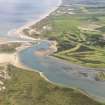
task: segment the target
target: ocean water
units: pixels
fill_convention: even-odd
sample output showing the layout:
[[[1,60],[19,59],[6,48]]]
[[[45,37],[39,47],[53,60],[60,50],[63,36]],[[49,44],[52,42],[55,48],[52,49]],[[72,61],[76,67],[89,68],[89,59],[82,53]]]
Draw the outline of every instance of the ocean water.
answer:
[[[20,53],[20,59],[23,64],[31,68],[39,71],[44,73],[44,75],[48,77],[48,79],[56,83],[61,84],[65,86],[74,87],[82,89],[92,95],[96,98],[98,97],[100,101],[100,99],[105,100],[105,82],[99,82],[85,79],[79,78],[76,76],[72,74],[72,71],[80,69],[89,70],[86,68],[82,68],[78,66],[72,64],[66,63],[63,61],[52,57],[46,56],[48,57],[40,57],[36,55],[34,55],[34,52],[41,48],[48,49],[49,45],[47,41],[43,42],[43,41],[38,45],[33,45],[33,47],[26,49]],[[60,0],[0,0],[0,36],[7,37],[9,31],[20,27],[31,21],[37,20],[38,19],[43,15],[47,13],[53,8],[54,8],[58,5],[58,1]]]
[[[50,10],[58,5],[58,1],[60,0],[0,0],[0,36],[6,36],[8,32],[8,31],[12,30],[16,28],[18,28],[24,25],[28,22],[39,19],[41,16],[45,14]]]

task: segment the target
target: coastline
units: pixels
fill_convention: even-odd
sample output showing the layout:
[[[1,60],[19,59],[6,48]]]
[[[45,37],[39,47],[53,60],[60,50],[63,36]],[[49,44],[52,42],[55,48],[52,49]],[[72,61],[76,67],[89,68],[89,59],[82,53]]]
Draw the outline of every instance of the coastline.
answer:
[[[15,53],[16,59],[17,59],[15,63],[11,63],[12,65],[22,69],[24,70],[24,69],[28,71],[31,71],[37,73],[46,81],[54,85],[59,86],[65,88],[70,88],[76,90],[76,91],[81,93],[88,97],[97,102],[104,103],[105,103],[105,102],[104,98],[92,95],[91,93],[91,95],[89,94],[85,91],[79,88],[75,87],[71,86],[73,87],[68,87],[64,85],[57,83],[54,82],[49,80],[44,74],[44,73],[39,71],[35,69],[33,69],[29,67],[28,67],[22,63],[19,57],[19,53],[20,52],[23,50],[24,49],[26,48],[24,48],[20,50],[19,51],[18,53]]]
[[[29,67],[28,67],[21,62],[19,55],[20,52],[25,49],[31,46],[24,47],[24,46],[19,47],[21,48],[17,48],[17,52],[12,54],[8,54],[4,53],[0,54],[0,61],[3,61],[4,60],[4,62],[0,62],[2,64],[7,64],[5,65],[10,64],[16,67],[20,68],[24,70],[30,71],[31,73],[31,71],[37,73],[46,81],[54,85],[62,87],[69,88],[76,90],[76,91],[81,93],[85,95],[93,100],[98,102],[103,103],[105,102],[104,99],[103,99],[100,97],[95,96],[91,94],[92,95],[89,94],[85,91],[79,88],[75,87],[71,86],[73,87],[68,87],[61,84],[57,83],[54,82],[49,80],[44,74],[44,73],[39,71],[35,69],[33,69]],[[5,60],[6,60],[8,59],[8,60],[6,63]],[[3,59],[1,59],[2,57]]]
[[[11,33],[19,36],[20,37],[26,37],[33,40],[41,40],[39,39],[32,38],[27,36],[22,33],[22,30],[36,24],[47,17],[53,12],[55,11],[62,5],[63,1],[61,0],[59,0],[58,5],[54,8],[53,8],[50,10],[45,14],[41,16],[40,17],[40,18],[34,21],[26,23],[25,25],[17,29],[16,28],[14,32],[14,30],[9,31],[8,34],[9,35]],[[22,63],[19,58],[19,53],[23,50],[29,47],[28,45],[28,47],[20,46],[20,48],[18,48],[16,53],[14,54],[16,58],[16,62],[11,64],[15,65],[13,66],[19,67],[25,69],[29,71],[30,70],[31,71],[35,71],[33,72],[39,73],[40,76],[48,82],[54,84],[56,83],[54,83],[47,78],[43,73],[44,72],[40,72],[36,70],[32,69],[28,67],[23,64]]]
[[[43,73],[44,72],[40,72],[34,69],[32,69],[28,67],[23,64],[22,63],[19,58],[19,52],[27,48],[27,47],[22,46],[21,48],[17,50],[17,52],[12,55],[15,57],[16,57],[14,61],[16,61],[11,63],[11,64],[17,67],[28,70],[29,71],[33,71],[40,74],[41,77],[48,82],[55,85],[61,85],[56,83],[55,83],[49,80]],[[25,37],[27,39],[29,39],[36,40],[36,39],[26,36],[22,33],[22,30],[25,28],[31,27],[30,26],[35,24],[39,22],[43,19],[47,17],[48,16],[57,9],[59,8],[59,7],[62,3],[62,0],[58,0],[61,1],[60,3],[59,1],[59,6],[58,6],[55,8],[49,11],[49,12],[42,16],[39,17],[41,18],[32,22],[27,23],[27,24],[22,27],[21,26],[18,30],[17,28],[16,31],[11,32],[16,34],[14,35],[19,35],[19,37],[22,37],[20,38]],[[89,97],[90,98],[91,98],[96,101],[98,101],[96,99],[84,91],[80,89],[78,89],[74,87],[67,87],[70,88],[74,89]]]
[[[97,101],[103,103],[105,102],[104,100],[103,102],[104,98],[102,101],[99,99],[99,97],[88,94],[87,92],[81,89],[74,87],[68,87],[64,86],[61,84],[55,83],[49,80],[44,74],[44,73],[34,69],[30,68],[23,64],[22,63],[19,58],[19,52],[20,52],[25,49],[27,49],[23,47],[23,49],[22,49],[16,54],[17,58],[18,59],[16,64],[14,64],[14,66],[19,67],[26,70],[31,71],[32,71],[39,74],[44,80],[54,85],[55,85],[59,86],[73,89],[85,95],[95,101]],[[61,5],[62,4],[62,0],[59,0],[59,2],[58,6],[52,9],[47,13],[44,15],[40,16],[40,18],[34,21],[30,22],[29,22],[25,25],[17,29],[16,28],[15,34],[20,36],[21,38],[21,36],[26,37],[30,39],[32,38],[28,36],[27,36],[24,34],[23,34],[22,30],[26,29],[24,28],[29,28],[29,27],[38,23],[42,20],[49,16],[52,12],[56,11]],[[38,40],[34,38],[33,38],[31,39]],[[40,38],[39,40],[41,40]]]
[[[57,0],[59,1],[58,5],[54,8],[50,9],[46,14],[42,15],[40,15],[40,18],[34,21],[26,23],[25,25],[17,29],[14,29],[12,32],[12,30],[8,32],[8,35],[11,33],[20,37],[20,38],[24,37],[28,39],[36,40],[36,39],[25,35],[25,33],[24,35],[22,31],[26,28],[30,28],[29,27],[38,23],[42,20],[49,16],[52,12],[56,11],[62,4],[63,3],[62,0]],[[40,41],[40,38],[39,39]]]
[[[36,40],[38,39],[32,38],[27,36],[22,33],[22,30],[36,24],[47,17],[53,12],[57,10],[62,4],[63,3],[62,0],[59,0],[59,1],[58,5],[54,8],[53,8],[50,10],[45,14],[41,16],[40,17],[40,18],[34,21],[26,23],[25,25],[17,29],[14,30],[16,31],[12,31],[12,30],[8,32],[8,36],[11,32],[12,33],[21,37],[22,35],[22,37],[26,37],[30,39]],[[16,62],[14,63],[10,63],[17,67],[19,67],[25,69],[29,71],[30,70],[40,74],[41,77],[50,83],[54,84],[56,83],[54,83],[47,78],[43,73],[44,72],[40,72],[36,70],[34,70],[28,67],[23,64],[22,63],[19,58],[19,53],[23,50],[29,47],[28,45],[28,47],[20,46],[22,48],[18,48],[17,52],[13,55],[16,57]],[[39,38],[38,40],[40,40]]]
[[[41,77],[45,79],[47,81],[53,84],[54,84],[52,81],[48,80],[48,79],[43,73],[36,70],[34,70],[28,67],[23,64],[22,63],[19,58],[19,53],[23,50],[29,47],[31,47],[31,45],[27,46],[23,46],[25,45],[23,44],[18,48],[15,49],[17,50],[16,53],[9,54],[7,53],[1,53],[0,55],[1,59],[0,57],[0,63],[11,64],[17,67],[25,69],[29,71],[29,70],[32,71],[39,73]],[[58,0],[58,5],[54,8],[50,9],[46,14],[40,16],[40,18],[34,21],[26,23],[25,25],[19,28],[11,30],[8,32],[8,36],[10,36],[12,34],[16,36],[16,34],[18,38],[23,38],[24,39],[25,38],[30,40],[32,41],[22,41],[18,40],[16,41],[12,41],[6,40],[6,44],[11,43],[19,42],[17,43],[24,42],[28,42],[26,43],[33,41],[37,41],[35,40],[39,41],[42,40],[38,38],[38,39],[33,38],[25,35],[22,33],[22,30],[36,24],[47,17],[53,12],[57,10],[62,4],[62,0]],[[11,58],[7,60],[5,59],[3,59],[3,57],[7,58]],[[54,47],[57,45],[53,46]]]
[[[8,32],[8,36],[11,34],[18,35],[19,38],[23,38],[30,39],[34,41],[36,40],[40,40],[42,39],[37,39],[27,36],[22,33],[22,30],[36,24],[47,17],[53,12],[57,10],[62,4],[63,3],[62,0],[57,0],[59,1],[57,6],[56,7],[51,9],[45,14],[40,16],[40,18],[34,21],[26,23],[25,25],[19,28],[11,30]],[[12,61],[14,62],[9,63],[17,67],[28,70],[29,71],[33,71],[39,74],[43,79],[52,84],[57,85],[57,84],[49,80],[43,73],[44,72],[40,72],[31,68],[30,68],[23,64],[22,63],[19,58],[19,53],[23,50],[31,46],[24,47],[26,46],[22,45],[18,48],[15,49],[17,49],[16,53],[11,54],[12,56],[12,57],[16,58]],[[14,41],[9,41],[12,42],[16,42]],[[30,41],[26,41],[24,42],[28,42]],[[6,62],[7,64],[10,62]],[[56,46],[55,44],[54,48]],[[20,42],[22,41],[17,41]],[[8,53],[7,56],[9,55]]]

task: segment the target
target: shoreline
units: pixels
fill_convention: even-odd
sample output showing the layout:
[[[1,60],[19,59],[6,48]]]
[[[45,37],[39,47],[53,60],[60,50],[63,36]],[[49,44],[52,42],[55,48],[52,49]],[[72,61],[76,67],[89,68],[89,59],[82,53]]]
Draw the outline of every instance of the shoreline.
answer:
[[[54,82],[49,80],[47,77],[47,76],[44,75],[44,73],[34,69],[28,67],[21,62],[19,58],[19,53],[17,53],[18,62],[19,63],[13,66],[19,67],[25,69],[29,71],[32,71],[39,74],[44,80],[54,85],[56,85],[62,87],[70,88],[75,90],[81,93],[94,100],[95,101],[104,103],[104,101],[101,101],[99,98],[99,97],[92,95],[89,94],[85,91],[81,89],[74,87],[67,87],[63,85],[58,83],[54,83]],[[21,36],[25,36],[28,37],[24,34],[22,34],[22,30],[26,28],[30,28],[29,27],[38,23],[42,20],[49,16],[52,12],[56,11],[61,5],[62,4],[62,0],[59,0],[59,6],[58,6],[53,9],[52,9],[47,13],[41,17],[40,15],[40,19],[38,19],[34,21],[28,23],[22,27],[20,27],[20,28],[16,30],[16,34]],[[96,100],[99,99],[98,101]],[[29,38],[31,38],[30,36]]]
[[[57,83],[54,82],[49,80],[47,77],[48,76],[45,76],[43,72],[38,71],[37,69],[33,69],[27,66],[22,63],[19,57],[19,53],[21,50],[17,53],[16,54],[17,62],[16,62],[13,64],[11,65],[18,67],[18,68],[22,68],[24,71],[24,69],[31,72],[31,71],[37,73],[46,81],[54,85],[59,86],[63,88],[70,88],[76,90],[76,91],[81,93],[82,94],[83,94],[88,97],[97,102],[104,103],[105,103],[103,96],[102,98],[97,96],[95,96],[91,94],[91,95],[87,93],[87,92],[82,89],[75,87],[71,86],[73,87],[68,87],[64,85]],[[23,49],[24,49],[24,48],[23,47]]]
[[[23,64],[22,63],[19,58],[19,52],[27,48],[28,47],[24,47],[23,45],[23,49],[21,46],[22,49],[19,50],[15,53],[14,54],[15,58],[16,56],[16,61],[14,63],[10,63],[13,65],[20,68],[25,69],[29,71],[32,71],[38,73],[43,79],[52,84],[59,86],[65,87],[65,86],[55,83],[51,81],[45,76],[43,72],[39,72],[38,70],[32,69],[28,67]],[[40,15],[40,19],[36,20],[37,21],[30,22],[23,26],[18,29],[17,29],[14,31],[12,32],[11,30],[11,33],[15,33],[15,35],[19,35],[17,36],[21,38],[24,37],[27,39],[27,38],[31,39],[31,37],[25,36],[26,35],[22,34],[22,30],[25,28],[31,27],[30,26],[35,24],[39,22],[43,19],[44,19],[57,9],[59,8],[59,7],[62,3],[62,0],[58,0],[61,1],[60,3],[59,1],[59,6],[55,7],[57,8],[51,9],[48,13],[47,15],[47,13],[41,17]],[[69,88],[74,89],[87,96],[90,98],[91,98],[96,101],[98,101],[96,99],[84,91],[80,89],[73,87],[66,87]],[[32,38],[32,40],[37,40],[33,38]]]
[[[50,9],[47,13],[41,16],[40,17],[40,18],[34,21],[26,23],[25,25],[19,28],[12,30],[8,32],[8,36],[11,32],[12,33],[19,36],[19,37],[23,37],[21,36],[26,37],[30,39],[36,40],[38,40],[36,39],[25,35],[22,33],[22,31],[23,29],[28,28],[31,26],[36,24],[47,17],[53,12],[55,11],[62,5],[63,1],[64,0],[59,0],[58,5],[54,8]],[[23,50],[29,47],[20,46],[20,47],[16,53],[15,52],[16,59],[17,57],[17,62],[12,64],[17,67],[19,67],[25,69],[29,71],[33,71],[37,73],[39,73],[40,76],[48,82],[54,84],[54,83],[47,78],[43,73],[44,72],[40,72],[37,70],[32,69],[23,64],[22,63],[19,58],[19,53]],[[39,40],[40,40],[42,39],[38,39]]]
[[[63,88],[70,88],[76,90],[76,91],[81,93],[88,97],[97,102],[104,103],[105,103],[104,98],[103,100],[103,96],[102,98],[97,96],[95,96],[91,94],[90,94],[87,92],[79,88],[71,86],[72,87],[70,87],[57,83],[54,82],[49,80],[47,77],[48,76],[45,76],[43,72],[38,71],[37,69],[33,69],[27,66],[21,62],[19,55],[20,52],[25,49],[30,47],[30,45],[25,47],[24,45],[21,45],[21,47],[18,47],[16,53],[9,54],[7,53],[1,53],[0,55],[0,64],[7,64],[5,65],[10,64],[16,67],[20,68],[24,70],[30,71],[31,73],[31,71],[37,73],[46,81],[54,85],[59,86]],[[4,60],[4,62],[1,62],[2,61]]]
[[[21,38],[24,37],[28,39],[34,40],[38,40],[36,39],[25,35],[25,33],[24,35],[22,31],[26,28],[30,28],[29,27],[38,23],[42,20],[49,16],[51,13],[55,11],[62,5],[63,1],[62,0],[58,0],[59,2],[57,6],[51,9],[45,14],[44,15],[40,15],[39,19],[36,20],[31,22],[28,22],[23,26],[19,28],[11,30],[8,32],[8,35],[11,33],[15,35],[16,37],[16,35]],[[40,40],[40,39],[39,38],[39,40]]]
[[[26,37],[33,40],[40,40],[42,39],[37,39],[27,36],[22,33],[22,30],[36,24],[47,17],[53,12],[55,11],[62,5],[63,1],[61,0],[59,0],[58,5],[54,8],[50,9],[47,13],[41,16],[40,17],[40,18],[34,21],[26,23],[25,25],[19,28],[11,30],[8,32],[8,37],[10,33],[11,35],[11,33],[17,35],[19,35],[17,36],[21,38],[22,37]],[[25,69],[29,71],[33,71],[37,73],[39,73],[40,76],[48,82],[54,84],[54,83],[47,78],[43,73],[44,72],[40,72],[36,70],[32,69],[28,67],[23,64],[22,63],[19,58],[19,53],[23,50],[29,47],[28,45],[28,47],[24,47],[24,44],[23,46],[19,46],[21,47],[16,49],[18,49],[14,55],[16,57],[17,61],[14,63],[10,63],[13,65],[17,67],[19,67]]]
[[[31,39],[33,41],[40,40],[42,39],[37,39],[27,36],[23,34],[22,35],[22,30],[36,24],[47,17],[53,12],[55,11],[62,5],[63,1],[62,0],[58,0],[58,5],[55,7],[49,10],[46,14],[42,15],[40,15],[40,18],[34,21],[26,23],[25,25],[19,28],[11,30],[6,34],[9,36],[11,35],[9,34],[19,35],[16,37],[21,38],[22,38],[22,37],[27,39]],[[40,76],[46,80],[47,81],[53,84],[54,84],[52,81],[48,80],[48,78],[42,73],[44,72],[40,72],[36,70],[32,69],[28,67],[23,64],[22,63],[19,58],[19,53],[23,50],[29,47],[31,46],[29,46],[25,47],[24,44],[22,45],[18,48],[15,49],[17,49],[16,53],[9,54],[7,53],[1,53],[0,56],[6,56],[7,54],[7,58],[10,57],[11,59],[15,59],[12,61],[11,62],[9,58],[9,61],[5,62],[4,60],[3,62],[4,65],[4,63],[7,64],[11,64],[17,67],[25,69],[29,71],[33,71],[40,74]],[[11,43],[19,42],[17,43],[23,42],[27,42],[27,43],[31,41],[19,41],[21,40],[15,41],[11,41],[7,40],[6,44]],[[0,62],[0,63],[2,63],[2,62]],[[0,60],[1,61],[3,60]]]

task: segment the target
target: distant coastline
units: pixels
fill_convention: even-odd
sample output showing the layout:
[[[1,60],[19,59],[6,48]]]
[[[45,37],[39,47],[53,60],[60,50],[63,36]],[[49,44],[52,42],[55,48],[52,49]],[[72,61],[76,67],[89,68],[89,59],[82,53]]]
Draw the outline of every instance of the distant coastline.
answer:
[[[24,35],[22,32],[24,29],[36,24],[37,23],[49,16],[51,13],[55,11],[62,5],[63,1],[64,0],[57,0],[59,1],[57,6],[54,8],[53,8],[48,12],[44,15],[42,16],[40,16],[40,18],[34,21],[30,22],[23,26],[17,29],[15,30],[17,31],[12,32],[15,34],[21,36],[19,37],[23,36],[26,37],[30,39],[31,37]],[[19,53],[23,50],[29,47],[30,46],[25,47],[23,46],[19,46],[21,47],[17,49],[17,53],[13,54],[16,56],[17,60],[17,62],[15,63],[13,63],[13,65],[24,69],[29,70],[29,69],[33,71],[38,72],[42,78],[43,78],[47,81],[54,84],[52,81],[48,80],[48,79],[43,73],[36,70],[32,70],[32,69],[28,67],[23,64],[22,63],[19,58]],[[55,43],[51,45],[57,45]],[[34,39],[33,37],[32,39]],[[40,40],[39,38],[38,40]]]
[[[53,8],[50,10],[45,14],[40,16],[40,18],[34,21],[26,23],[25,25],[19,28],[12,32],[12,34],[18,35],[20,37],[26,37],[30,39],[34,40],[34,38],[24,35],[24,33],[22,32],[25,28],[29,28],[29,27],[38,23],[42,20],[49,16],[52,12],[56,11],[62,4],[63,3],[62,0],[58,0],[58,5],[54,8]],[[40,40],[40,39],[39,38],[39,40]]]
[[[15,30],[15,31],[12,32],[12,34],[18,35],[20,38],[23,37],[27,38],[28,40],[28,38],[33,40],[34,42],[34,38],[29,37],[24,35],[22,32],[23,29],[24,31],[24,29],[36,24],[37,23],[41,21],[41,20],[46,18],[48,16],[53,12],[57,10],[59,7],[60,5],[61,7],[62,1],[63,0],[59,0],[58,6],[52,9],[47,13],[45,15],[41,16],[40,17],[39,19],[32,22],[27,23],[27,24],[22,27],[20,27],[20,28]],[[28,70],[30,70],[34,71],[31,69],[29,68],[23,64],[22,63],[19,58],[19,52],[24,49],[25,49],[24,45],[23,48],[18,51],[18,52],[13,55],[15,58],[16,56],[17,61],[14,63],[12,62],[14,66],[21,67],[19,68],[24,68]],[[47,78],[42,72],[36,71],[34,70],[36,72],[38,72],[40,75],[42,77],[47,81],[54,84],[53,82],[47,79]],[[82,93],[86,95],[94,100],[96,99],[93,97],[92,97],[85,92],[79,89],[73,88],[74,89],[78,90]],[[40,40],[42,39],[37,39]]]
[[[36,24],[40,22],[41,20],[46,19],[46,17],[50,16],[50,14],[54,12],[62,5],[63,1],[64,0],[59,0],[59,2],[58,6],[52,9],[47,13],[41,17],[39,17],[41,18],[32,22],[27,23],[27,24],[22,27],[21,27],[15,31],[16,34],[20,36],[25,36],[25,33],[24,35],[22,31],[25,29],[30,27],[31,26]],[[51,81],[45,76],[43,72],[38,71],[34,69],[34,70],[28,67],[23,64],[22,63],[19,58],[19,54],[17,54],[18,62],[19,65],[14,65],[21,68],[25,68],[27,70],[31,70],[36,72],[39,73],[42,78],[51,83],[57,85],[57,84],[57,83],[51,82],[53,81]],[[100,97],[96,97],[98,96],[95,97],[94,95],[90,94],[92,95],[89,94],[85,91],[81,89],[74,87],[69,87],[69,88],[75,89],[85,95],[96,101],[97,101],[97,98],[99,102],[103,102],[103,100],[101,101],[102,100],[98,98]],[[63,86],[60,84],[58,83],[58,86],[59,85]],[[41,40],[40,38],[39,40]]]

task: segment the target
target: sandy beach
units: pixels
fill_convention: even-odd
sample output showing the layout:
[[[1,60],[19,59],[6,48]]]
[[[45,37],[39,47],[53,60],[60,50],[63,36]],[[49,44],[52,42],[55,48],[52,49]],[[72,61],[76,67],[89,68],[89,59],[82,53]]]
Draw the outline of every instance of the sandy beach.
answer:
[[[4,38],[0,37],[0,44],[7,44],[8,42],[7,38]]]
[[[62,0],[59,0],[59,1],[58,5],[54,8],[53,8],[46,13],[47,14],[41,15],[40,15],[39,19],[36,20],[31,22],[26,23],[25,25],[17,29],[14,29],[8,32],[8,35],[12,35],[19,36],[21,38],[27,38],[32,40],[36,40],[35,39],[25,35],[24,34],[22,31],[27,28],[28,28],[33,25],[34,25],[42,20],[48,16],[53,12],[58,9],[59,5],[60,7],[62,3]]]
[[[29,70],[28,69],[26,66],[22,65],[19,59],[18,53],[9,54],[3,53],[4,54],[0,54],[0,64],[11,64],[15,66],[21,68]]]
[[[58,9],[58,7],[62,4],[62,0],[59,0],[59,1],[58,5],[54,8],[53,8],[50,10],[45,14],[40,16],[39,19],[36,20],[31,22],[26,23],[25,25],[17,29],[10,30],[8,33],[8,35],[10,38],[10,39],[6,38],[7,37],[4,38],[0,37],[0,44],[5,44],[18,42],[17,43],[25,42],[29,43],[27,42],[39,41],[42,39],[38,38],[37,39],[27,36],[23,33],[23,30],[30,27],[30,26],[34,25],[42,20],[48,16],[57,9]],[[18,38],[20,38],[20,40],[18,39],[11,40],[11,38],[11,37]]]
[[[23,26],[17,29],[12,30],[8,32],[8,36],[19,38],[21,39],[26,39],[26,41],[24,40],[23,41],[19,40],[9,41],[6,39],[0,39],[0,44],[9,43],[19,42],[19,43],[23,42],[23,43],[20,47],[16,48],[16,52],[14,53],[9,54],[7,53],[1,53],[0,56],[0,64],[11,64],[17,67],[27,70],[33,71],[39,73],[42,78],[51,83],[55,85],[61,85],[59,84],[54,83],[47,78],[44,74],[43,72],[40,72],[36,70],[34,70],[28,67],[21,63],[23,62],[20,61],[19,54],[20,52],[25,49],[32,46],[33,45],[27,42],[34,41],[33,42],[42,40],[39,38],[40,39],[35,39],[25,35],[23,32],[24,29],[28,28],[33,25],[34,25],[39,22],[43,19],[50,15],[50,13],[54,12],[62,3],[62,0],[59,0],[59,2],[58,6],[52,9],[47,13],[44,15],[40,16],[40,18],[39,19],[32,22],[30,22]],[[41,49],[33,53],[36,55],[39,56],[45,56],[50,55],[57,51],[57,43],[55,42],[53,43],[52,43],[48,50]],[[94,100],[97,100],[97,97],[92,96],[85,92],[85,91],[72,87],[70,88],[72,88],[79,91],[80,92],[86,95]],[[25,41],[25,45],[24,43]],[[27,40],[28,38],[28,41]]]
[[[17,49],[16,47],[16,52],[11,54],[5,53],[0,53],[0,64],[11,64],[17,67],[18,67],[29,70],[30,68],[27,67],[20,62],[19,55],[20,51],[21,51],[31,46],[31,45],[28,44],[27,46],[23,44],[19,47]],[[15,35],[12,37],[16,36],[15,37],[23,39],[28,39],[32,41],[38,41],[41,39],[39,38],[40,39],[35,39],[27,36],[23,34],[22,30],[26,28],[28,28],[33,25],[39,22],[43,19],[47,17],[48,16],[57,9],[58,9],[58,7],[62,4],[62,0],[59,0],[59,1],[58,5],[54,8],[53,8],[50,10],[45,14],[40,16],[40,18],[34,21],[30,22],[29,22],[23,26],[17,29],[10,30],[8,33],[8,36]],[[31,41],[24,41],[26,40],[20,41],[22,40],[16,40],[10,41],[7,39],[0,38],[0,44],[9,43],[19,42],[19,43],[23,42],[27,42],[27,43]],[[57,50],[56,45],[56,44],[54,41],[50,49],[54,49],[55,52]],[[38,72],[45,80],[49,81],[43,74],[42,72]],[[46,53],[50,53],[50,51],[46,52],[44,52],[46,56]],[[38,52],[38,54],[41,53],[43,52]]]
[[[3,53],[1,54],[0,55],[0,63],[8,63],[12,64],[17,61],[15,60],[16,58],[16,54],[15,53],[13,54],[9,54]]]
[[[8,37],[9,36],[13,35],[17,37],[17,38],[28,39],[32,41],[37,41],[35,40],[39,41],[41,39],[35,39],[27,36],[23,34],[22,30],[26,28],[28,28],[33,25],[39,22],[43,19],[47,17],[48,16],[57,9],[58,9],[58,7],[62,4],[62,0],[59,0],[59,1],[58,5],[54,8],[53,8],[50,10],[45,14],[40,16],[40,18],[34,21],[28,23],[21,27],[17,29],[10,30],[8,33]],[[23,45],[18,48],[15,49],[17,50],[16,53],[11,54],[5,53],[1,53],[0,56],[0,64],[4,64],[8,63],[6,64],[11,64],[18,67],[22,68],[29,69],[29,68],[25,66],[20,62],[19,57],[19,52],[31,46],[32,45],[27,45],[27,46],[23,44],[21,44]],[[27,42],[28,44],[28,41],[22,40],[24,41],[18,40],[9,41],[8,39],[4,38],[0,38],[0,44],[4,44],[5,42],[5,44],[17,42],[21,43],[22,42]],[[55,41],[51,47],[51,49],[54,48],[52,49],[57,50],[56,45]],[[46,55],[47,52],[48,54],[51,52],[49,51],[46,52],[38,52],[39,55],[40,55],[39,53],[41,53],[42,56],[43,54]],[[40,75],[44,77],[45,79],[46,77],[42,74],[44,73],[40,73]]]
[[[51,41],[51,42],[48,49],[47,50],[45,49],[40,49],[34,52],[34,54],[41,57],[41,56],[44,57],[42,56],[47,56],[51,55],[55,52],[57,51],[57,42],[55,41]]]

